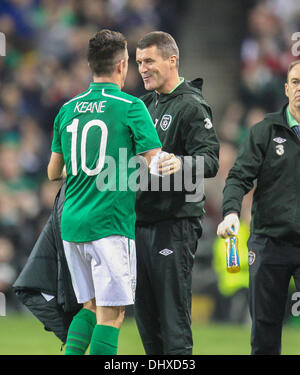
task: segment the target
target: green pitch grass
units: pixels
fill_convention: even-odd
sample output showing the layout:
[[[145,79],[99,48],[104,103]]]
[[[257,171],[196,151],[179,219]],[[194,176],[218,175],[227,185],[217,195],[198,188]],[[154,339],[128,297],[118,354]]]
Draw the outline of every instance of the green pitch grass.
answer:
[[[60,351],[61,341],[51,332],[45,331],[41,323],[30,314],[14,315],[9,314],[5,317],[0,316],[0,355],[62,355],[65,351]],[[236,326],[221,324],[199,324],[193,323],[194,349],[194,354],[214,355],[238,355],[249,354],[250,350],[249,338],[250,336],[250,326]],[[119,354],[123,355],[144,354],[143,348],[138,333],[134,319],[128,317],[125,321],[120,333],[119,346]],[[282,354],[300,355],[300,327],[286,325],[283,330],[282,347],[283,347]]]

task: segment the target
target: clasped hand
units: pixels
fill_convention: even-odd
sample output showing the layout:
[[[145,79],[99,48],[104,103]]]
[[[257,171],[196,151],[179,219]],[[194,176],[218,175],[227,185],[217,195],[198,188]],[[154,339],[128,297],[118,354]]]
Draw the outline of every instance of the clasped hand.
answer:
[[[164,176],[170,175],[175,173],[181,169],[181,160],[174,155],[173,153],[169,154],[170,153],[165,153],[165,154],[161,156],[158,162],[158,172]]]

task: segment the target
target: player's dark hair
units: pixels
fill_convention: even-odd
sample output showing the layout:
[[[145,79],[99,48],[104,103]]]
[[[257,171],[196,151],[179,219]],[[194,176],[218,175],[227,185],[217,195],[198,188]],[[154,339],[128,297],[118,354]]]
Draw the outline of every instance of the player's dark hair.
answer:
[[[288,83],[288,79],[290,71],[294,68],[293,67],[299,64],[300,64],[300,60],[296,60],[292,62],[291,62],[288,68],[287,73],[287,81]]]
[[[95,34],[89,41],[87,56],[88,62],[93,75],[98,76],[109,76],[113,73],[115,64],[122,58],[124,53],[127,46],[127,43],[124,35],[119,32],[113,31],[107,29],[103,29]]]
[[[155,31],[147,34],[142,38],[138,41],[137,46],[138,49],[144,49],[152,46],[156,46],[160,53],[163,59],[166,59],[174,54],[177,58],[176,65],[178,69],[179,63],[179,50],[175,40],[171,35],[165,32],[159,31]]]

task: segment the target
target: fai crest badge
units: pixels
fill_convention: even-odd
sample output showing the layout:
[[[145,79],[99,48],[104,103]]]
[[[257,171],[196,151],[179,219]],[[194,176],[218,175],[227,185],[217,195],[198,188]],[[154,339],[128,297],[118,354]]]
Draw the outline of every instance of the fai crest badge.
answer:
[[[256,254],[252,251],[249,251],[248,256],[248,262],[249,266],[253,264],[255,261]]]
[[[172,120],[172,116],[167,114],[165,114],[162,118],[160,124],[160,126],[163,131],[166,131],[170,125]]]
[[[283,155],[285,151],[284,150],[284,146],[282,145],[276,145],[276,152],[279,156]]]

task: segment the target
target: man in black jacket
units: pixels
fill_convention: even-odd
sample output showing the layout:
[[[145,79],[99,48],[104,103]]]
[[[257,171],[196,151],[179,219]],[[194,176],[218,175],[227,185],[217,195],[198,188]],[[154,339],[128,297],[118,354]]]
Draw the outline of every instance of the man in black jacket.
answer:
[[[285,91],[290,103],[282,108],[280,112],[266,115],[265,119],[251,128],[248,138],[241,148],[235,163],[228,176],[224,190],[223,209],[224,221],[218,226],[218,235],[224,238],[238,233],[239,225],[239,217],[243,196],[252,189],[255,179],[257,184],[253,200],[252,210],[251,233],[248,243],[250,283],[249,282],[250,311],[252,319],[252,331],[251,338],[252,354],[281,354],[281,333],[287,298],[288,288],[291,276],[293,276],[297,290],[300,291],[300,134],[300,61],[295,61],[289,66]]]
[[[191,291],[192,269],[198,240],[202,232],[200,219],[204,212],[204,198],[188,200],[186,189],[176,187],[175,174],[170,183],[170,189],[166,191],[160,186],[159,191],[140,191],[137,195],[136,212],[137,216],[136,231],[137,263],[137,285],[135,311],[137,323],[146,354],[192,354],[191,309]],[[169,34],[162,32],[152,32],[143,37],[137,44],[136,59],[139,71],[146,89],[151,92],[142,97],[149,111],[155,125],[162,144],[162,150],[176,155],[170,163],[170,170],[181,168],[179,172],[184,178],[184,187],[186,187],[186,169],[191,168],[191,175],[195,178],[201,167],[197,163],[197,158],[203,161],[204,177],[214,177],[218,170],[218,162],[219,144],[213,127],[211,110],[201,94],[202,80],[198,79],[191,82],[186,81],[178,75],[179,52],[175,41]],[[191,162],[185,163],[188,155]]]

